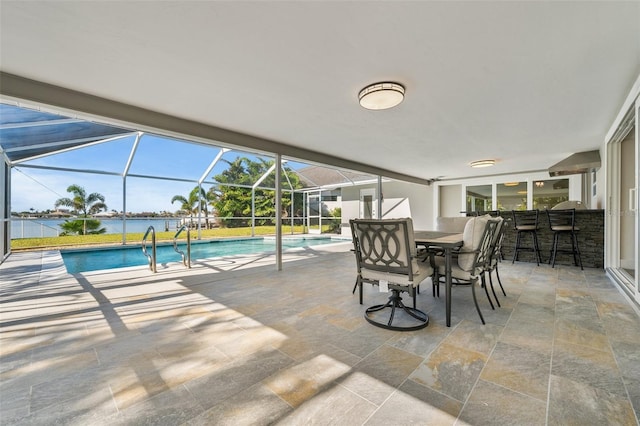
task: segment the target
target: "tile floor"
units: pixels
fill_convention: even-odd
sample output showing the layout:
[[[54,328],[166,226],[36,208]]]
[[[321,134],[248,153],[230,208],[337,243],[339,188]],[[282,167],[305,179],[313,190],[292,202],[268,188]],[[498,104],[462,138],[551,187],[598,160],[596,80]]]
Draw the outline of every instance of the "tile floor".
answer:
[[[454,288],[452,328],[444,325],[444,297],[432,298],[430,283],[426,282],[416,303],[432,318],[428,328],[413,332],[396,332],[373,327],[363,319],[364,308],[386,298],[372,286],[365,286],[365,307],[352,294],[355,266],[349,243],[311,249],[286,256],[283,271],[276,272],[272,257],[260,256],[199,262],[188,272],[176,264],[161,267],[156,275],[143,268],[67,275],[58,252],[14,253],[0,268],[0,418],[2,424],[115,425],[119,424],[198,425],[326,424],[331,425],[567,425],[637,425],[640,411],[640,319],[637,312],[600,270],[504,262],[499,268],[508,297],[500,297],[503,306],[492,312],[483,293],[478,294],[488,324],[481,326],[468,287]]]

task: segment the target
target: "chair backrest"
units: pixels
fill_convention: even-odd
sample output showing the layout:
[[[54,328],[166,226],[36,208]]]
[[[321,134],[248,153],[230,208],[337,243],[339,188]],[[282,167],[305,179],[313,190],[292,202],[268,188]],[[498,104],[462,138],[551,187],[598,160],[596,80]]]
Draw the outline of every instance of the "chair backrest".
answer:
[[[458,256],[458,266],[465,271],[470,271],[476,267],[478,263],[478,256],[481,246],[486,245],[487,251],[491,244],[497,224],[501,219],[496,219],[492,218],[488,215],[471,218],[466,225],[463,234],[463,245]],[[491,222],[491,234],[486,235],[487,225]],[[489,255],[486,252],[483,256],[482,262],[486,261],[485,257]],[[489,240],[485,241],[486,237]]]
[[[436,218],[436,230],[442,232],[463,233],[466,223],[472,218],[470,216],[460,217],[461,216],[448,217],[444,217],[440,216]]]
[[[474,270],[478,271],[490,266],[492,251],[498,233],[498,229],[501,225],[501,221],[497,219],[492,219],[487,221],[478,249],[477,248],[478,253],[474,265]]]
[[[545,210],[548,216],[550,228],[552,230],[575,230],[575,209],[561,209],[559,210]]]
[[[526,228],[533,227],[537,230],[538,224],[539,210],[512,210],[514,225],[515,229],[526,227]]]
[[[420,271],[416,257],[416,248],[412,221],[409,217],[403,219],[384,219],[380,220],[370,219],[351,219],[350,224],[359,272],[364,269],[380,272],[385,272],[403,275],[407,275],[409,280],[413,280],[413,275]]]
[[[506,221],[501,217],[497,218],[498,224],[495,230],[490,249],[489,258],[489,262],[488,266],[496,265],[502,252],[502,242],[503,242],[506,229]]]

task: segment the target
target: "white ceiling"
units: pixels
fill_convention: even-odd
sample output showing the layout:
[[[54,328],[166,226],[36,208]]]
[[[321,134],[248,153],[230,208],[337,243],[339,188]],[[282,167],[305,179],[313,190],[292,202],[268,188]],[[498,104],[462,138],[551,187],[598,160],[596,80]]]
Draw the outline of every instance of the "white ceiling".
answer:
[[[573,153],[598,149],[640,71],[640,2],[524,2],[330,1],[190,2],[32,2],[0,1],[0,67],[2,71],[183,118],[340,157],[421,178],[449,178],[545,169]],[[357,93],[367,84],[389,80],[406,86],[406,99],[396,108],[384,111],[367,111],[358,106]],[[495,168],[470,169],[468,162],[487,158],[497,159]]]

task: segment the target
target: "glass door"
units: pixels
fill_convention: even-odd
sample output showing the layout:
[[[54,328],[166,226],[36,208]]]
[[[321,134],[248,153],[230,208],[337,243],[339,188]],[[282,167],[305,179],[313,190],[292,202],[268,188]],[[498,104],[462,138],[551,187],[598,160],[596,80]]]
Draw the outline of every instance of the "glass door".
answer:
[[[377,219],[376,202],[376,193],[375,189],[370,188],[360,190],[360,206],[359,217],[362,219]]]
[[[627,284],[633,287],[636,276],[636,267],[635,262],[637,246],[636,243],[636,217],[637,211],[635,207],[636,202],[635,167],[634,160],[636,156],[635,149],[634,130],[621,142],[620,169],[620,235],[619,246],[620,258],[620,267],[625,273],[629,275],[630,280]]]
[[[321,191],[312,191],[307,193],[307,227],[310,234],[321,234]]]
[[[638,250],[640,235],[638,212],[639,204],[638,199],[639,175],[638,170],[640,162],[638,120],[640,113],[640,103],[637,103],[633,109],[627,114],[612,138],[607,145],[607,219],[607,233],[606,266],[612,277],[627,293],[631,297],[640,303],[640,283],[638,275],[638,267],[640,263],[640,254]]]

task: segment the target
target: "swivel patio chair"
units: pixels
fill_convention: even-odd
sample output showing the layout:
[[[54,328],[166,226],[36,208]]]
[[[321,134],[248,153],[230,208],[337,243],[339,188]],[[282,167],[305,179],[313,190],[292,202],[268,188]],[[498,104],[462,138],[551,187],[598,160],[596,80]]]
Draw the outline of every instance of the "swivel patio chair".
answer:
[[[403,331],[422,329],[427,326],[429,321],[427,314],[416,308],[416,296],[418,284],[434,273],[432,266],[417,261],[412,219],[407,218],[382,220],[364,219],[351,219],[350,223],[357,266],[357,278],[356,285],[359,289],[360,305],[363,298],[363,282],[379,286],[381,291],[392,291],[387,303],[368,307],[365,312],[365,319],[373,325],[387,329]],[[402,301],[401,292],[407,292],[413,299],[413,307],[406,306]],[[381,319],[381,312],[390,309],[389,319]]]
[[[495,309],[487,288],[485,276],[485,269],[489,262],[490,251],[492,243],[495,237],[497,228],[501,220],[485,217],[475,217],[469,221],[465,227],[463,238],[464,243],[451,267],[451,275],[452,279],[456,284],[471,285],[473,300],[477,311],[480,317],[482,324],[486,324],[477,300],[475,290],[475,286],[480,282],[482,287],[484,287],[486,295],[492,309]],[[436,275],[439,279],[445,275],[445,264],[444,259],[440,257],[435,257]]]
[[[576,209],[554,209],[550,210],[546,210],[548,216],[550,228],[553,233],[553,240],[549,262],[554,268],[558,252],[560,252],[572,254],[574,259],[574,265],[583,269],[578,242],[577,233],[579,229],[575,224],[575,213]],[[559,238],[563,235],[568,235],[571,241],[571,249],[558,249]]]

